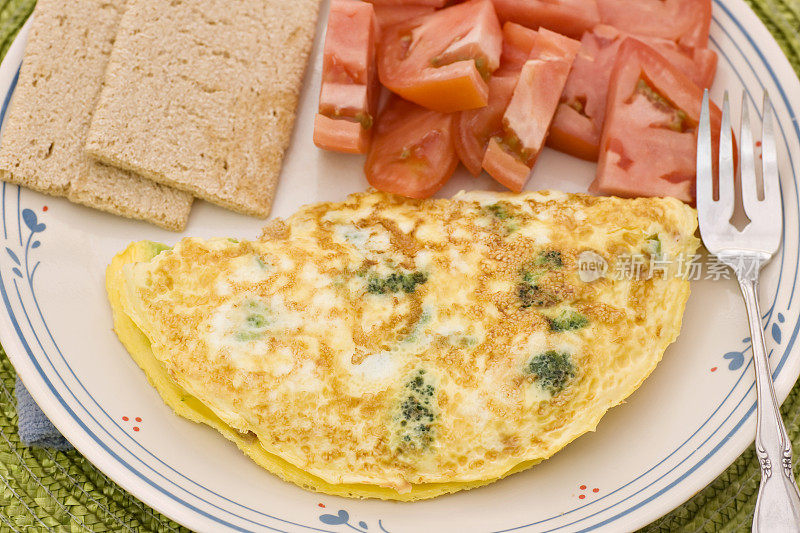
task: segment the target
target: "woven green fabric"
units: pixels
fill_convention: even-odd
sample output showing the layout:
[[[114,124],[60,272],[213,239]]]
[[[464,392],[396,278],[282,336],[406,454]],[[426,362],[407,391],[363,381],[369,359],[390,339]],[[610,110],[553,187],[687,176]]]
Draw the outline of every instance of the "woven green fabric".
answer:
[[[109,531],[154,532],[172,531],[178,533],[186,530],[146,506],[120,488],[75,451],[59,452],[36,448],[26,448],[20,444],[16,431],[16,416],[13,389],[15,378],[14,371],[4,352],[0,349],[0,471],[0,531],[104,532]]]
[[[63,453],[39,449],[29,449],[20,445],[16,432],[16,415],[13,396],[14,372],[4,352],[0,348],[0,532],[12,531],[101,532],[106,531],[155,532],[182,532],[186,530],[148,507],[121,489],[75,451]],[[752,447],[709,486],[681,507],[642,530],[647,533],[681,531],[749,531],[760,474]],[[747,0],[781,45],[796,70],[800,73],[800,0]],[[0,58],[4,55],[17,32],[32,10],[36,0],[0,0]],[[783,405],[783,415],[795,447],[795,460],[800,463],[800,385],[797,385]]]

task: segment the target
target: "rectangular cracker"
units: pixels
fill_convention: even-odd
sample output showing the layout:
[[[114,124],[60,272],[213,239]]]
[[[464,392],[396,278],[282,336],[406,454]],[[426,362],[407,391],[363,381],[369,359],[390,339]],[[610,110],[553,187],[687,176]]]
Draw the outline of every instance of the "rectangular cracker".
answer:
[[[137,172],[155,181],[190,192],[201,198],[245,214],[266,217],[269,213],[285,152],[290,139],[302,80],[314,36],[320,0],[183,0],[177,3],[160,0],[129,0],[107,69],[105,85],[91,125],[86,150],[101,161]]]
[[[160,185],[129,172],[98,163],[85,152],[85,144],[93,111],[102,87],[104,73],[126,0],[82,0],[78,3],[59,0],[38,0],[19,78],[0,143],[0,179],[56,196],[65,196],[71,201],[127,217],[144,220],[172,230],[181,230],[185,227],[193,200],[191,195]]]

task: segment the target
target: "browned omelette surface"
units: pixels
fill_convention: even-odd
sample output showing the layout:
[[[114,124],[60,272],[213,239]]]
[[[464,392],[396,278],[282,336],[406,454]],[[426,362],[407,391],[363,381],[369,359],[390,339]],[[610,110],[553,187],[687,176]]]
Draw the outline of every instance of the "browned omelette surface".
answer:
[[[622,200],[543,192],[518,195],[470,192],[450,200],[409,201],[378,193],[356,194],[343,203],[308,206],[286,221],[271,224],[260,242],[186,239],[153,259],[123,266],[120,308],[142,332],[171,380],[237,432],[254,436],[264,451],[331,485],[350,484],[392,488],[399,496],[422,484],[486,482],[503,476],[514,468],[547,458],[578,436],[593,429],[607,409],[621,402],[641,384],[677,335],[690,285],[673,270],[644,269],[630,277],[612,275],[618,265],[633,255],[651,260],[693,255],[697,247],[695,212],[675,199]],[[584,282],[578,270],[587,255],[607,261],[609,275]]]

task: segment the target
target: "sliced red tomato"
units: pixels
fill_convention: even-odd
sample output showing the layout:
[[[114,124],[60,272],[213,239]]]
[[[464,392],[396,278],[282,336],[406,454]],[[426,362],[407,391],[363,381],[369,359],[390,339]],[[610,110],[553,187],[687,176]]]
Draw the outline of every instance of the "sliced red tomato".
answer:
[[[500,76],[511,74],[516,77],[529,57],[535,43],[537,35],[536,31],[512,22],[506,22],[503,26],[503,45],[501,57],[500,66],[494,74]]]
[[[316,114],[314,128],[314,144],[323,149],[346,153],[361,154],[366,153],[369,147],[371,138],[370,131],[363,128],[360,123],[346,120],[331,118],[322,114]]]
[[[374,9],[371,4],[355,0],[332,0],[330,10],[323,56],[323,82],[365,84],[370,82],[369,76],[373,71],[375,45],[378,37]]]
[[[480,174],[490,138],[503,135],[502,119],[512,97],[520,72],[531,54],[537,37],[536,31],[511,22],[506,22],[503,27],[503,50],[501,58],[501,65],[489,81],[489,96],[487,106],[480,108],[460,112],[457,121],[456,151],[465,167],[474,175]]]
[[[428,5],[402,4],[395,5],[391,4],[379,4],[375,3],[374,8],[379,26],[383,29],[401,22],[405,22],[418,17],[431,14],[435,11],[434,7]]]
[[[454,145],[455,129],[455,115],[441,113],[427,109],[392,95],[378,118],[372,145],[365,164],[365,171],[369,184],[382,191],[413,198],[428,198],[440,189],[452,175],[458,163]]]
[[[379,37],[377,21],[371,4],[354,0],[332,0],[323,56],[323,68],[319,107],[319,112],[315,120],[314,143],[322,149],[352,153],[365,153],[368,147],[380,92],[375,59],[376,43]]]
[[[712,13],[712,0],[597,0],[602,22],[637,35],[662,38],[674,41],[688,48],[707,47]]]
[[[563,152],[588,160],[597,160],[601,133],[605,116],[608,82],[621,45],[630,35],[610,26],[600,25],[583,35],[581,50],[574,63],[548,138],[548,145]],[[653,48],[694,82],[704,88],[711,85],[715,76],[717,61],[716,53],[707,49],[686,50],[674,42],[665,39],[648,37],[635,37]]]
[[[582,34],[601,22],[598,9],[597,0],[493,0],[498,15],[502,21],[512,21],[532,29],[544,28],[575,38],[580,38]]]
[[[474,175],[480,174],[484,158],[490,139],[503,134],[502,119],[510,101],[517,83],[517,76],[507,75],[505,76],[493,76],[489,82],[489,96],[488,105],[482,108],[460,112],[456,120],[457,132],[455,148],[460,160],[469,171]]]
[[[510,102],[503,118],[503,134],[492,139],[483,161],[483,168],[498,181],[516,192],[520,192],[524,186],[543,146],[573,62],[580,47],[579,42],[545,29],[540,29],[530,57],[523,67]],[[502,148],[506,155],[512,155],[521,165],[510,165],[507,157],[500,157]]]
[[[444,6],[448,3],[448,0],[365,0],[377,6],[405,6],[410,5],[427,6],[435,8],[440,8]]]
[[[695,197],[696,162],[696,138],[703,91],[679,70],[651,48],[634,39],[627,39],[621,46],[611,77],[608,110],[602,137],[597,176],[591,191],[627,197],[654,196],[671,196],[693,204]],[[718,108],[712,104],[711,121],[715,147],[719,136],[721,114]]]
[[[488,103],[488,88],[486,80],[498,68],[502,47],[502,30],[490,0],[471,0],[437,11],[430,15],[392,26],[386,30],[378,54],[379,79],[387,88],[406,99],[433,110],[444,112],[451,112],[482,107]]]

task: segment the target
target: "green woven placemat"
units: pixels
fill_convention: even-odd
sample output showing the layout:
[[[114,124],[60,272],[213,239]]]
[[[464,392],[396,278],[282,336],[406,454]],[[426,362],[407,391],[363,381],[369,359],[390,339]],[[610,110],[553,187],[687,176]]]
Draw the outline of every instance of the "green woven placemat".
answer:
[[[44,531],[97,532],[110,531],[153,532],[182,532],[186,530],[148,507],[130,495],[100,472],[77,452],[58,452],[23,447],[17,438],[15,402],[13,398],[14,370],[0,347],[0,499],[0,531]],[[674,531],[749,531],[760,473],[752,446],[708,487],[682,506],[642,530],[648,533]],[[800,73],[800,0],[747,0],[781,45],[796,70]],[[0,58],[4,56],[18,30],[32,11],[36,0],[0,0]],[[796,385],[781,409],[794,445],[795,463],[800,462],[800,385]]]

